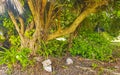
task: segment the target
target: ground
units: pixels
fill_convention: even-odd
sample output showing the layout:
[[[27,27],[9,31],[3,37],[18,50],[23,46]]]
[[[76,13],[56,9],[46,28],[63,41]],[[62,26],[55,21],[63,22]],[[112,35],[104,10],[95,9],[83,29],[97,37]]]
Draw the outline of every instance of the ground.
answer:
[[[46,72],[43,68],[41,63],[44,59],[43,60],[40,56],[41,60],[42,61],[36,62],[38,63],[34,66],[28,67],[27,70],[20,71],[19,68],[15,68],[11,75],[120,75],[120,58],[117,58],[113,60],[108,62],[104,62],[96,60],[87,59],[77,56],[79,57],[70,57],[74,62],[73,64],[67,65],[65,60],[67,60],[65,59],[69,57],[54,58],[52,57],[48,59],[51,59],[52,63],[53,71],[52,73]],[[5,72],[7,68],[8,67],[2,66],[0,72],[1,74],[0,75],[9,75],[5,73]]]
[[[83,58],[79,56],[74,57],[70,56],[66,55],[68,56],[59,57],[55,58],[56,57],[49,57],[48,60],[49,58],[52,62],[52,68],[53,72],[51,72],[51,73],[44,70],[42,66],[42,63],[41,62],[45,60],[43,57],[36,57],[39,58],[35,60],[37,60],[35,65],[33,66],[29,66],[25,69],[22,69],[22,71],[19,65],[18,66],[14,68],[13,72],[10,72],[10,74],[10,75],[115,75],[120,75],[120,49],[118,46],[117,49],[116,48],[113,52],[113,58],[111,58],[111,60],[107,62],[103,61],[95,60],[91,59]],[[7,70],[8,70],[7,66],[3,65],[0,68],[0,75],[9,75],[9,74],[4,73],[6,72],[9,73]],[[72,59],[74,63],[69,65],[66,64],[66,60],[67,58],[71,58]]]

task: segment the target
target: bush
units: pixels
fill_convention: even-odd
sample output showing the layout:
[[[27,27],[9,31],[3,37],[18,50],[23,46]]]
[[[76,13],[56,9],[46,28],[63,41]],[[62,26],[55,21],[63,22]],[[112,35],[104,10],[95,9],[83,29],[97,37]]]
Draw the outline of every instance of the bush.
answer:
[[[7,49],[2,47],[3,49],[3,51],[0,51],[0,65],[4,64],[8,66],[10,69],[14,67],[15,65],[19,64],[24,68],[28,66],[30,64],[32,64],[32,62],[29,58],[28,56],[30,52],[31,51],[27,48],[23,48],[21,49],[16,46],[17,47],[12,47],[9,49]],[[18,62],[19,62],[19,63],[18,64]]]
[[[50,56],[58,57],[64,55],[67,43],[67,41],[66,41],[52,40],[46,43],[42,42],[41,48],[42,49],[38,51],[41,56],[49,57],[47,56],[51,55]]]
[[[104,61],[105,59],[105,61],[109,60],[112,55],[112,50],[110,46],[110,41],[105,38],[101,35],[103,33],[96,33],[98,32],[94,33],[96,32],[92,33],[88,34],[90,33],[86,34],[83,35],[85,36],[81,35],[83,36],[80,35],[76,38],[73,40],[73,45],[71,49],[70,48],[70,53],[73,55],[79,55],[86,58],[96,59]]]

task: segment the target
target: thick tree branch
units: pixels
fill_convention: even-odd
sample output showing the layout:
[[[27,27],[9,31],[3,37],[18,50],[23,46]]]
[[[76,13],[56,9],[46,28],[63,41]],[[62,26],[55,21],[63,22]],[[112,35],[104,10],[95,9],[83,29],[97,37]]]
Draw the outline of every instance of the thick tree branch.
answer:
[[[47,0],[42,0],[41,12],[44,13],[45,8],[47,3]]]
[[[35,10],[34,1],[30,0],[28,0],[28,4],[30,9],[33,16],[35,16],[35,12],[37,12]]]
[[[51,3],[46,17],[46,21],[45,30],[47,30],[50,24],[50,22],[53,20],[51,18],[53,13],[54,7],[53,3],[52,5]]]
[[[20,29],[14,16],[12,12],[10,11],[8,11],[8,13],[16,29],[18,33],[21,38],[22,42],[24,39],[24,38],[20,31]]]
[[[69,34],[75,31],[76,29],[83,20],[91,13],[95,12],[97,7],[107,4],[107,0],[105,1],[104,1],[97,3],[93,4],[93,5],[82,12],[71,25],[70,27],[59,31],[56,31],[56,32],[49,35],[48,34],[48,39],[46,40],[50,40],[55,38],[58,37],[68,34]]]
[[[20,17],[19,16],[19,20],[21,27],[21,34],[24,34],[25,29],[24,26],[24,22],[22,18]]]
[[[36,15],[32,17],[34,17],[34,18],[36,29],[33,35],[33,38],[34,40],[42,38],[41,37],[41,32],[43,32],[43,28],[45,24],[44,19],[44,13],[47,1],[48,0],[41,0],[41,2],[37,4],[36,3],[36,7],[38,7],[36,13]],[[40,4],[41,6],[39,9]],[[38,2],[39,2],[39,1],[38,0]]]
[[[20,29],[14,16],[12,12],[10,11],[8,11],[8,13],[12,21],[15,26],[16,29],[18,33],[20,33]]]

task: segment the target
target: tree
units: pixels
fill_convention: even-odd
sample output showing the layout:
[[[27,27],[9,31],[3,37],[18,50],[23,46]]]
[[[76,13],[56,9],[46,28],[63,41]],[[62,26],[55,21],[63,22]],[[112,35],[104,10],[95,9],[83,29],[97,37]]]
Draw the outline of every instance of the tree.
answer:
[[[98,8],[102,7],[103,5],[107,5],[109,1],[110,0],[85,0],[87,1],[82,0],[81,3],[81,11],[74,21],[69,27],[63,28],[60,25],[58,21],[58,24],[55,24],[54,19],[57,18],[59,22],[60,20],[59,15],[63,9],[62,6],[64,6],[64,4],[61,4],[59,3],[63,1],[55,0],[26,0],[24,3],[28,5],[30,11],[33,18],[31,22],[26,25],[24,18],[22,16],[23,12],[25,12],[23,7],[20,1],[22,2],[24,0],[2,0],[1,2],[0,0],[0,5],[1,13],[3,13],[5,12],[4,9],[7,8],[7,11],[20,37],[21,41],[21,47],[26,47],[31,49],[32,51],[33,56],[38,49],[39,49],[41,42],[42,41],[48,41],[56,38],[57,37],[63,36],[67,34],[69,34],[75,31],[76,29],[85,18],[90,14],[96,12]],[[58,27],[52,33],[51,30],[55,25]],[[25,35],[32,30],[33,30],[32,34],[31,34],[28,36]],[[16,10],[16,12],[14,13],[11,9],[12,9]],[[17,13],[17,18],[15,14],[15,13],[18,12]],[[75,0],[77,1],[79,0]]]

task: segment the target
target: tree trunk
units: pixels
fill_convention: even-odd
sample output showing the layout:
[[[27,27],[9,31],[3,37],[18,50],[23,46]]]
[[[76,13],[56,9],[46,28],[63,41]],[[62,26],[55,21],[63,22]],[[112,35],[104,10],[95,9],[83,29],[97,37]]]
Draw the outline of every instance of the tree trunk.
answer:
[[[30,54],[35,55],[36,55],[36,51],[37,51],[39,47],[39,43],[35,40],[26,38],[22,41],[21,42],[21,47],[24,48],[28,48],[33,52]]]

